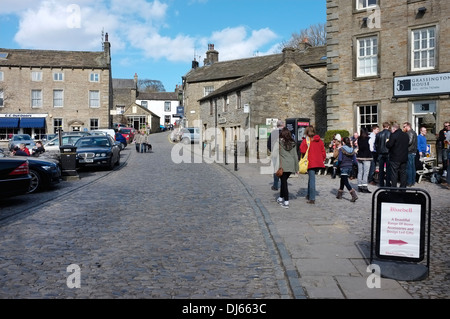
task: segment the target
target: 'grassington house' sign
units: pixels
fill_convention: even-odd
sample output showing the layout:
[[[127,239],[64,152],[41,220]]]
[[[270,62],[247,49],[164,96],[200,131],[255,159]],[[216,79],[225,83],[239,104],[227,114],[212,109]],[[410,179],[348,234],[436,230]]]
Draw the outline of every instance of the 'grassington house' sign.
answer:
[[[450,94],[450,73],[440,73],[436,74],[432,74],[412,76],[394,77],[394,97],[398,98],[399,97],[420,96],[427,95],[435,95]]]

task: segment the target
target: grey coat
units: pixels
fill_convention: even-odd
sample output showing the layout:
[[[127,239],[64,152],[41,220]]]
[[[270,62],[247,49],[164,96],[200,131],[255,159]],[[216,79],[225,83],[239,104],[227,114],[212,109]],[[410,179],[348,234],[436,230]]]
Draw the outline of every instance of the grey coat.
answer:
[[[294,142],[287,143],[282,139],[280,142],[279,154],[280,156],[280,167],[282,167],[284,172],[298,173],[299,169],[299,162],[296,147],[296,143]]]

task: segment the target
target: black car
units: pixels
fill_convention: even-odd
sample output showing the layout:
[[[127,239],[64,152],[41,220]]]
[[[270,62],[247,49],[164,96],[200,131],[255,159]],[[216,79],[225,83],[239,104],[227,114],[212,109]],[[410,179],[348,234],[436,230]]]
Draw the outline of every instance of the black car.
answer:
[[[31,157],[27,157],[29,164],[29,168],[31,177],[32,177],[28,193],[32,193],[49,188],[52,185],[60,182],[61,178],[61,170],[59,166],[59,162],[55,160],[49,158],[37,157]]]
[[[113,169],[115,165],[120,164],[120,148],[109,135],[96,135],[92,136],[81,137],[75,144],[76,152],[77,167],[92,166],[105,166],[109,169]]]
[[[32,178],[29,172],[29,164],[27,159],[22,157],[10,158],[2,157],[0,160],[0,198],[4,198],[24,194],[28,192],[30,187],[30,183]]]

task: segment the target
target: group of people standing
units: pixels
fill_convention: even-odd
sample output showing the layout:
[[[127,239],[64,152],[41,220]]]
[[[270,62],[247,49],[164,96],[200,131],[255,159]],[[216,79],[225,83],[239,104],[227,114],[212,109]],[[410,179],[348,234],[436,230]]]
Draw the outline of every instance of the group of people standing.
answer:
[[[420,158],[427,155],[426,127],[421,127],[419,135],[412,129],[410,122],[405,122],[401,125],[397,123],[391,124],[385,121],[381,131],[378,125],[374,125],[370,134],[366,128],[362,128],[360,134],[356,134],[352,138],[346,137],[342,138],[338,133],[332,142],[336,167],[340,172],[340,183],[336,198],[341,200],[346,187],[351,196],[351,202],[355,202],[358,198],[356,190],[350,185],[349,180],[357,167],[358,193],[370,193],[369,184],[377,185],[374,178],[377,162],[379,167],[379,187],[399,187],[403,188],[415,186],[416,180],[416,167],[420,162]],[[268,148],[271,153],[275,172],[282,166],[283,172],[279,179],[274,172],[273,190],[278,190],[278,185],[280,180],[280,194],[277,201],[283,208],[289,208],[289,195],[287,179],[292,175],[299,172],[299,159],[306,155],[308,159],[308,184],[306,198],[308,204],[315,204],[316,196],[315,177],[318,170],[325,168],[326,153],[324,144],[319,135],[317,135],[313,126],[308,126],[305,130],[303,139],[298,150],[297,144],[291,132],[284,126],[282,121],[278,121],[277,130],[273,131],[268,141]],[[450,125],[447,121],[444,125],[445,132],[442,134],[446,141],[442,157],[446,156],[444,163],[444,177],[447,176],[447,159],[450,154]]]

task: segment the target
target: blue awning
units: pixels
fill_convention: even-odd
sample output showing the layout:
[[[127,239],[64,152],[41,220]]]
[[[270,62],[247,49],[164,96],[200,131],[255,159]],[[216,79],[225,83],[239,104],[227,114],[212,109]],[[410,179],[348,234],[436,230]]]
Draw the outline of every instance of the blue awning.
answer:
[[[21,118],[20,121],[20,127],[23,128],[45,128],[45,118]]]
[[[19,118],[0,118],[0,128],[18,128],[19,122]]]

